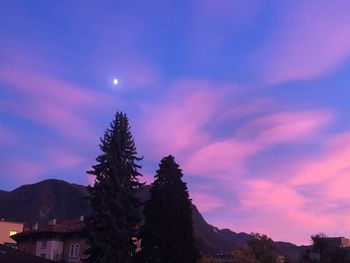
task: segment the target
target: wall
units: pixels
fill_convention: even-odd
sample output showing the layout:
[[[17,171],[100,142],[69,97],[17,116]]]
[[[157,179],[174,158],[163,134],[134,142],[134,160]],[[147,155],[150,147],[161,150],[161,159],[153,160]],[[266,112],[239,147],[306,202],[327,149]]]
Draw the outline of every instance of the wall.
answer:
[[[17,245],[17,249],[30,254],[35,255],[36,253],[36,241],[34,240],[28,240],[26,241],[20,241]]]
[[[87,256],[83,253],[87,250],[88,246],[85,240],[85,239],[76,237],[78,238],[74,238],[66,239],[64,245],[64,253],[63,258],[70,263],[77,262],[82,262],[82,258],[86,257]],[[79,251],[79,257],[77,258],[71,258],[70,255],[70,248],[71,244],[75,244],[78,243],[80,247]]]
[[[45,254],[45,258],[48,259],[57,261],[60,260],[63,252],[63,247],[64,245],[62,240],[48,239],[38,239],[36,243],[36,256],[42,257],[43,254]],[[43,247],[43,241],[46,241],[46,247]]]
[[[0,243],[2,244],[7,243],[11,243],[15,244],[16,242],[11,238],[10,237],[10,231],[17,231],[17,233],[23,232],[23,226],[25,226],[21,223],[12,222],[8,221],[2,221],[1,219],[0,224]]]

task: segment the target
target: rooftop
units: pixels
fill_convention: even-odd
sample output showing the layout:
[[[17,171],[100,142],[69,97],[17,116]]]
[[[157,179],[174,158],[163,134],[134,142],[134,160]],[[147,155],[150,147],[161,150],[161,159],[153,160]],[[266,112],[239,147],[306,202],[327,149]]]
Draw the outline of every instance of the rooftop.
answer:
[[[82,220],[68,220],[58,223],[49,224],[43,225],[37,225],[37,227],[33,227],[24,231],[13,236],[11,237],[16,241],[26,237],[32,236],[36,236],[46,234],[61,234],[78,233],[82,232],[83,228],[84,228],[85,224]]]
[[[15,249],[10,248],[6,246],[0,244],[0,262],[7,263],[50,263],[54,262],[52,261],[35,256]]]

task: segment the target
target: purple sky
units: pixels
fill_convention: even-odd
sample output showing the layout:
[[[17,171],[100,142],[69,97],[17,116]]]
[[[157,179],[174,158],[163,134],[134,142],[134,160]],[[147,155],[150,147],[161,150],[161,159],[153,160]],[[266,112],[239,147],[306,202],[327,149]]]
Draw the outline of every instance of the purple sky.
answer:
[[[323,1],[201,0],[183,1],[57,1],[25,1],[5,0],[0,2],[0,189],[10,190],[23,184],[32,183],[49,178],[57,178],[86,185],[93,180],[85,174],[97,156],[99,139],[118,109],[128,113],[139,154],[144,156],[142,174],[149,183],[161,158],[171,152],[183,169],[193,200],[209,223],[222,228],[226,227],[238,231],[266,233],[274,239],[307,244],[311,234],[321,231],[329,235],[350,236],[350,124],[349,120],[350,76],[350,0]],[[119,78],[119,86],[113,87],[113,77]]]

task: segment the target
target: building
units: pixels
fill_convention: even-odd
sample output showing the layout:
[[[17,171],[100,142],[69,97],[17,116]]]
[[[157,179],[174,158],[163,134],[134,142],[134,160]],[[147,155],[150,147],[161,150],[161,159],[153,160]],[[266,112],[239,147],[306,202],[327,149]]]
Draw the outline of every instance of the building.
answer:
[[[344,237],[322,237],[322,248],[324,257],[331,262],[337,262],[346,263],[350,262],[350,240]],[[308,246],[302,246],[303,250],[303,256],[304,258],[313,262],[320,262],[321,260],[320,248],[315,249],[313,245]],[[336,261],[335,258],[338,258]],[[339,260],[340,256],[341,260]]]
[[[12,239],[12,236],[23,231],[24,225],[23,223],[7,221],[3,219],[1,220],[0,221],[0,244],[16,248],[16,243],[14,239]]]
[[[346,248],[350,247],[350,240],[344,237],[327,237],[326,239],[329,244],[334,246],[335,247],[342,248]]]
[[[18,250],[8,247],[9,246],[0,245],[0,262],[3,263],[52,263],[52,261],[47,260]]]
[[[58,224],[55,219],[49,221],[47,225],[41,226],[34,224],[31,228],[13,236],[13,239],[17,241],[17,246],[19,250],[44,258],[55,261],[59,261],[63,260],[70,263],[77,262],[82,262],[83,258],[85,257],[84,252],[87,248],[86,241],[83,236],[83,230],[84,226],[83,217],[79,220],[75,220],[65,221]]]

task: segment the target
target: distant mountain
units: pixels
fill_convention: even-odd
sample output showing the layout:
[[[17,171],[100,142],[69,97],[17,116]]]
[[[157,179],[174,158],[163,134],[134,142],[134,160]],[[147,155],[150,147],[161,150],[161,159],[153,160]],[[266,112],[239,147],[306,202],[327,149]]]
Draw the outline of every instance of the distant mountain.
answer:
[[[87,187],[77,184],[73,184],[60,180],[50,179],[34,184],[22,186],[10,192],[0,190],[0,218],[5,218],[6,220],[19,221],[27,223],[35,223],[33,222],[46,223],[50,219],[56,218],[58,222],[67,219],[77,219],[82,215],[90,214],[91,210],[86,198],[88,195]],[[208,224],[204,219],[194,204],[193,204],[192,211],[195,238],[197,247],[202,253],[212,255],[220,252],[229,253],[238,245],[248,240],[250,236],[245,233],[236,233],[228,229],[219,229]],[[149,199],[151,186],[145,185],[136,195],[144,202]]]
[[[246,242],[251,238],[249,234],[241,232],[242,233],[236,233],[229,229],[219,229],[213,226],[211,226],[214,230],[215,231],[228,243],[230,247],[236,247]]]
[[[301,254],[305,252],[305,249],[308,247],[302,246],[296,246],[294,243],[278,241],[274,243],[276,252],[277,253],[281,255],[287,256],[291,258],[295,259],[299,258]]]
[[[207,223],[199,212],[197,208],[193,204],[192,210],[192,214],[194,230],[194,235],[196,240],[197,246],[199,250],[205,252],[205,254],[214,255],[221,252],[226,253],[230,253],[233,249],[228,242],[217,233],[212,227],[212,226]]]
[[[60,221],[66,219],[78,218],[82,215],[90,213],[90,206],[84,198],[88,193],[86,187],[80,185],[68,183],[64,181],[50,179],[34,184],[22,186],[10,192],[2,191],[0,193],[0,217],[9,220],[19,221],[29,223],[37,222],[42,223],[46,222],[50,219],[55,218]]]

